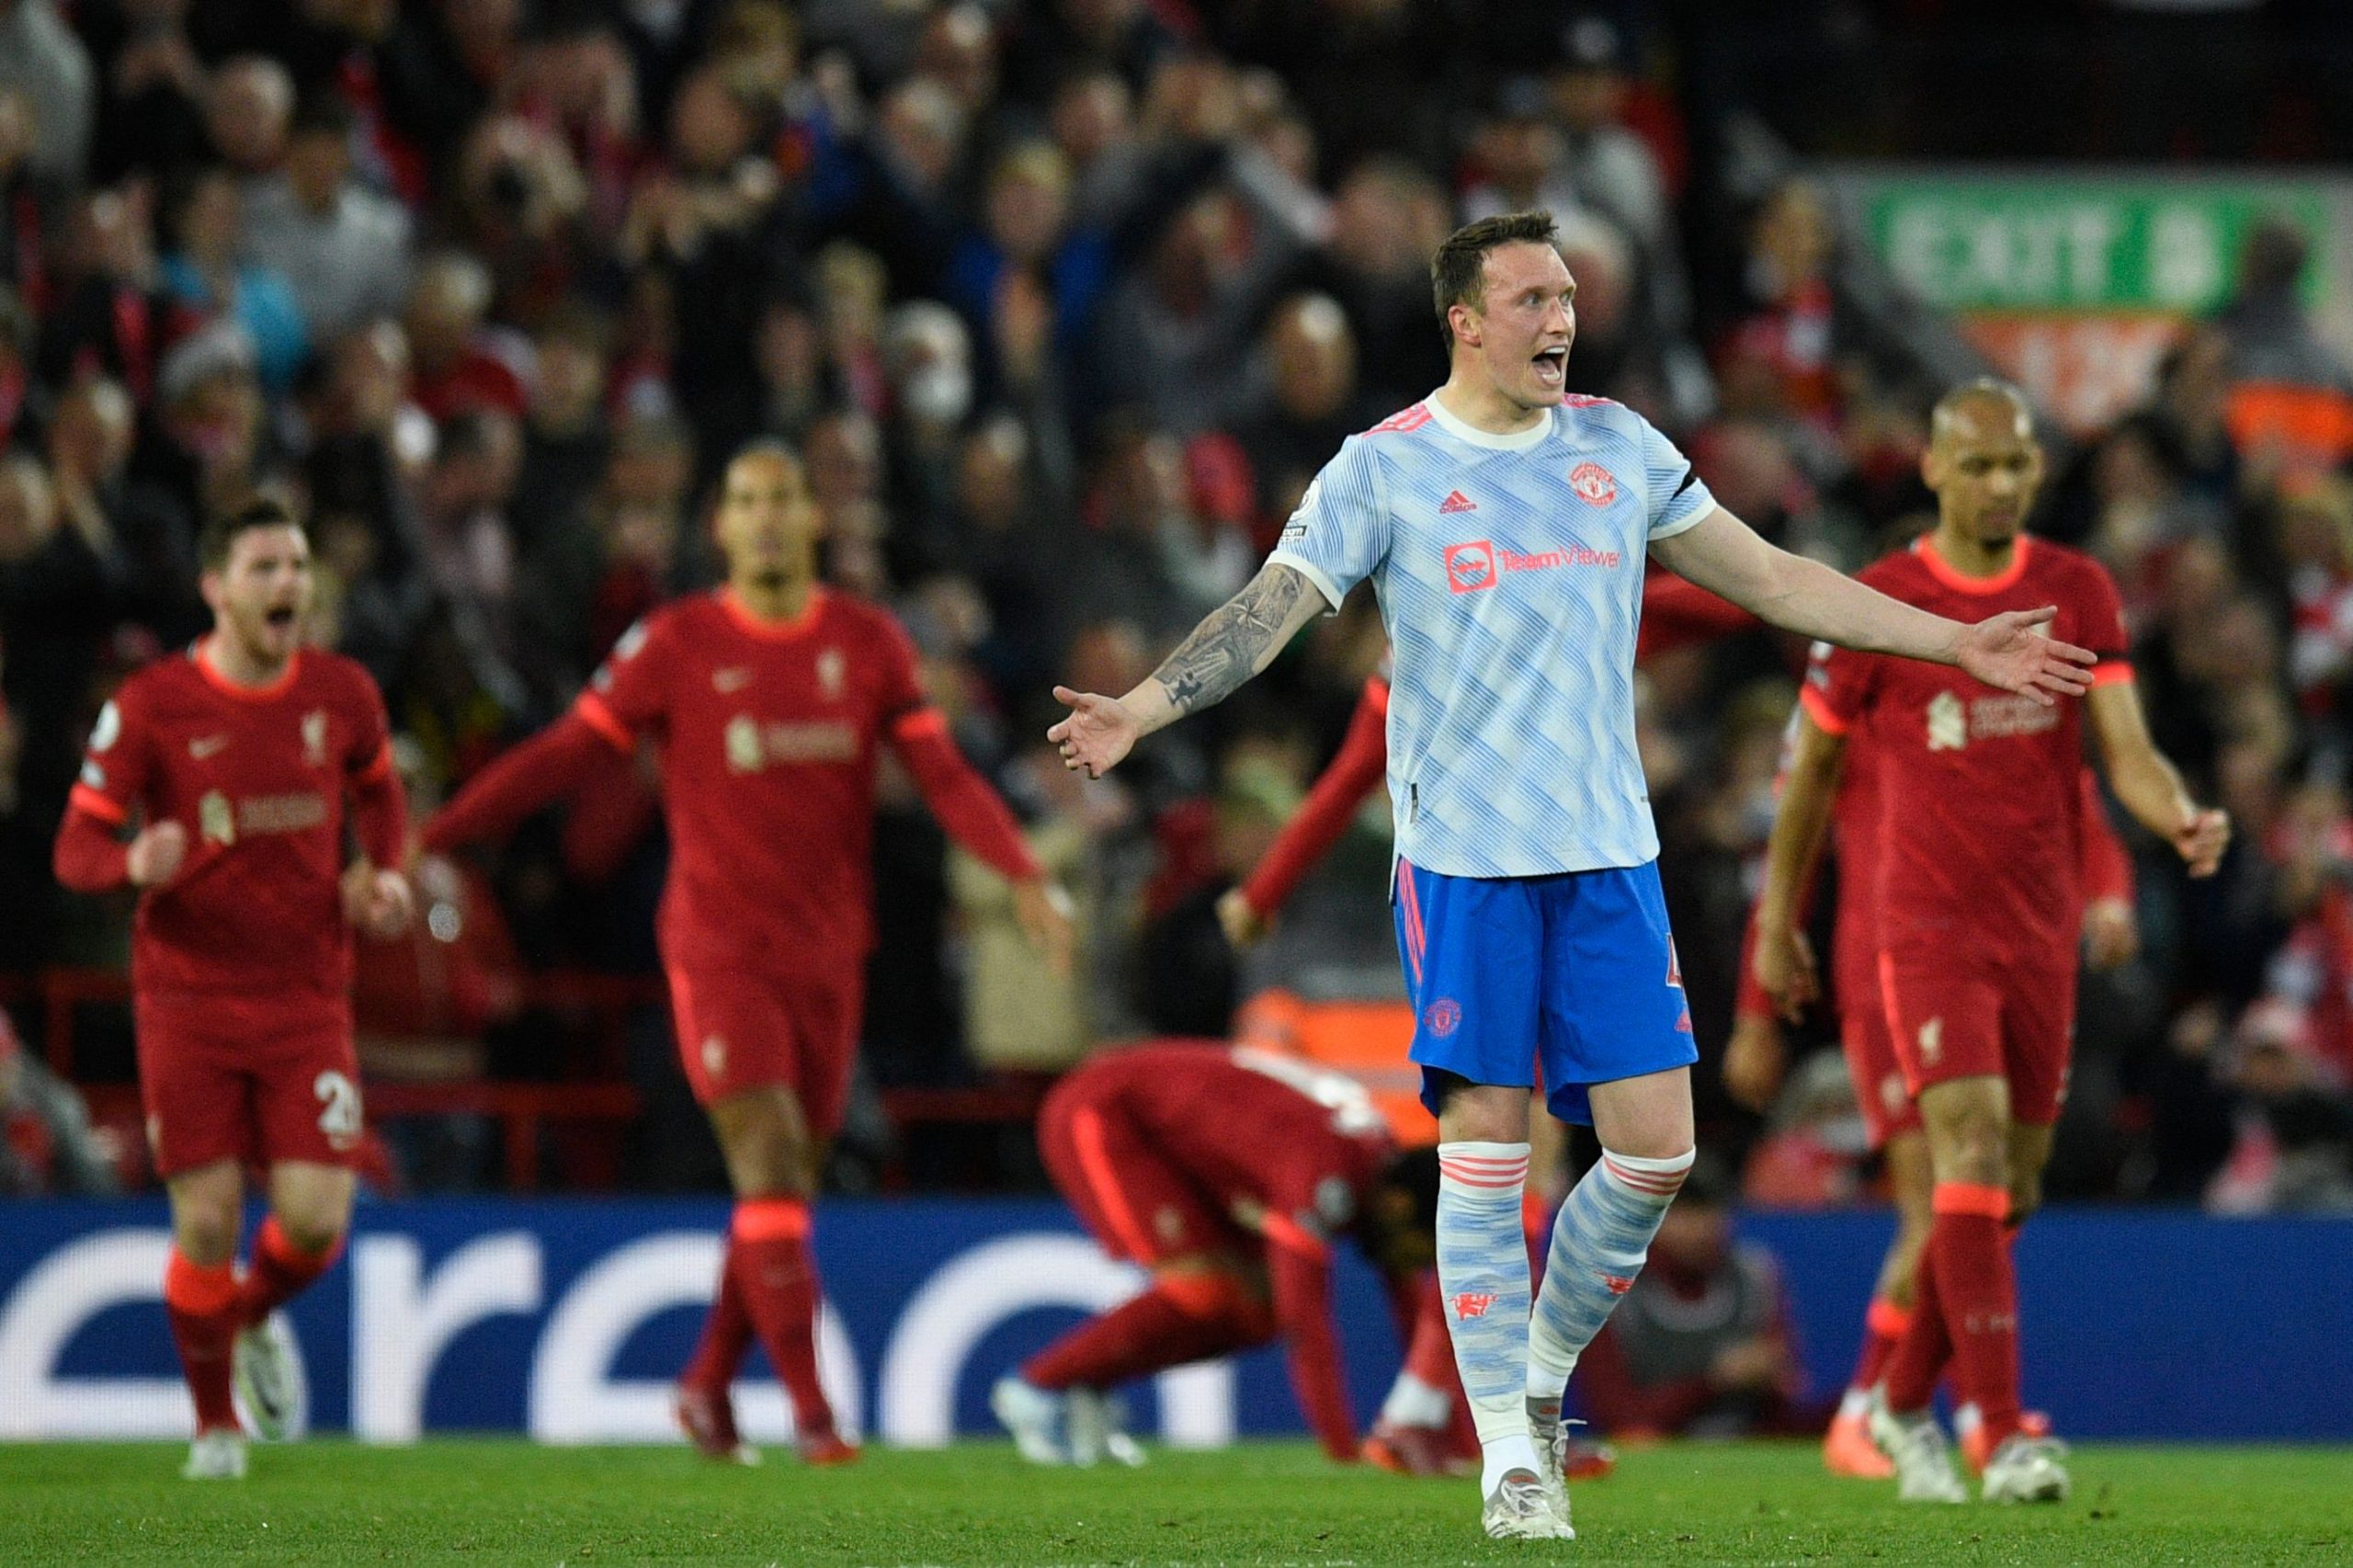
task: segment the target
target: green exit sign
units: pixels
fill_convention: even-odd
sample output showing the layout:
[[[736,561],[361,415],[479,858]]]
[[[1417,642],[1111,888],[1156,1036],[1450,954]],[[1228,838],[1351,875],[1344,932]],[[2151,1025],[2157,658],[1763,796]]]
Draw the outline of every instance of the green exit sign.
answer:
[[[1864,176],[1850,183],[1872,245],[1892,271],[1928,304],[1952,310],[2147,310],[2194,313],[2212,309],[2232,295],[2240,249],[2248,232],[2268,217],[2282,217],[2303,230],[2314,251],[2305,281],[2308,294],[2318,299],[2328,267],[2326,199],[2317,186],[2274,180],[2029,177],[1924,174]]]

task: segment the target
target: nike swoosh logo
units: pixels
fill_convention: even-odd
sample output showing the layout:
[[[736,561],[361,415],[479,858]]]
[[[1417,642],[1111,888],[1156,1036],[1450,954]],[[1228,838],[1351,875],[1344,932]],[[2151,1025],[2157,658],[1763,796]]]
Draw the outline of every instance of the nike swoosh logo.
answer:
[[[208,759],[221,751],[229,744],[229,737],[224,734],[193,739],[188,743],[189,756],[198,760]]]
[[[750,669],[743,667],[730,667],[714,671],[712,677],[712,683],[715,689],[722,693],[732,693],[739,690],[750,683],[754,675]]]

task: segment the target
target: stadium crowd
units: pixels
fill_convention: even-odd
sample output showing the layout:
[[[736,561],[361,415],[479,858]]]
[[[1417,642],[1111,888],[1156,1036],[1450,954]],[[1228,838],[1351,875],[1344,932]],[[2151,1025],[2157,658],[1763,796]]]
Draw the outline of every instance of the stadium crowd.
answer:
[[[1423,397],[1445,374],[1427,261],[1456,222],[1535,205],[1557,213],[1579,292],[1569,388],[1630,403],[1679,441],[1720,502],[1777,541],[1856,569],[1930,520],[1917,464],[1935,387],[1896,372],[1842,296],[1838,214],[1816,187],[1789,181],[1741,213],[1736,266],[1693,266],[1692,136],[1646,9],[1360,0],[973,0],[874,5],[829,0],[0,0],[0,971],[119,964],[129,909],[62,896],[49,853],[93,716],[123,674],[203,630],[192,546],[200,519],[258,491],[285,494],[308,516],[324,591],[316,637],[362,661],[385,688],[417,814],[564,707],[616,637],[654,604],[713,580],[709,493],[729,452],[761,435],[798,445],[828,525],[827,579],[902,616],[961,744],[1000,785],[1080,911],[1081,963],[1062,977],[1025,949],[1003,882],[949,848],[903,779],[883,813],[866,1047],[869,1089],[1061,1070],[1106,1040],[1230,1034],[1238,1006],[1266,985],[1329,1000],[1399,994],[1370,823],[1262,950],[1236,956],[1214,908],[1299,801],[1383,651],[1369,595],[1309,634],[1251,691],[1093,782],[1065,772],[1044,741],[1053,683],[1117,693],[1246,579],[1340,438]],[[2195,886],[2136,829],[2138,957],[2087,984],[2052,1191],[2249,1209],[2353,1206],[2353,484],[2338,450],[2238,416],[2252,383],[2352,405],[2353,378],[2302,315],[2293,232],[2261,230],[2232,304],[2186,330],[2137,410],[2054,457],[2036,528],[2097,553],[2120,583],[2157,742],[2240,830],[2220,877]],[[361,955],[360,1028],[372,1069],[410,1076],[579,1077],[579,1040],[529,1001],[535,972],[648,973],[662,848],[647,782],[624,768],[495,857],[423,865],[416,935]],[[1860,1138],[1828,1030],[1761,1124],[1716,1079],[1802,647],[1752,632],[1660,655],[1644,668],[1643,743],[1699,1046],[1703,1144],[1747,1149],[1753,1198],[1835,1203],[1858,1192]],[[655,1003],[630,1013],[623,1058],[652,1107],[627,1178],[658,1187],[712,1175]],[[396,1141],[407,1181],[483,1181],[492,1165],[460,1118]],[[129,1076],[91,1027],[82,1069]],[[33,1080],[0,1048],[0,1103]]]

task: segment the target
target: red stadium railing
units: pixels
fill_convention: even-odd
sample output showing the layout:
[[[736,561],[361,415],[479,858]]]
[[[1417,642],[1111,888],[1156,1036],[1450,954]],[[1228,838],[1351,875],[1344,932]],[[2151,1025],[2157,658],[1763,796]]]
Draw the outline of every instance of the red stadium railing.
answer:
[[[476,1080],[418,1082],[370,1079],[364,1086],[369,1117],[478,1116],[499,1123],[506,1179],[510,1189],[529,1192],[540,1184],[542,1132],[551,1125],[585,1123],[616,1129],[639,1118],[644,1106],[636,1087],[620,1077],[627,1012],[633,1007],[666,1005],[667,991],[658,977],[621,976],[578,971],[547,971],[527,978],[524,1003],[586,1019],[596,1045],[589,1054],[598,1077],[543,1084]],[[137,1121],[137,1085],[122,1082],[85,1082],[77,1071],[77,1012],[86,1005],[127,1005],[131,998],[128,975],[107,969],[60,967],[13,982],[0,977],[0,1005],[32,1004],[40,1016],[36,1034],[48,1066],[83,1090],[96,1119]],[[1052,1078],[1024,1074],[968,1086],[886,1088],[879,1096],[887,1118],[901,1131],[926,1126],[1019,1126],[1031,1122]],[[612,1146],[606,1142],[599,1161],[608,1180]]]

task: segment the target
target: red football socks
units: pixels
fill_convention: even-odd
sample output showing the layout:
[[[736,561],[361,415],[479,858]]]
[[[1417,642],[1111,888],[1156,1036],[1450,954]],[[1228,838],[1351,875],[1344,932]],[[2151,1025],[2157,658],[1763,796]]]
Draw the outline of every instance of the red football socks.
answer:
[[[164,1284],[164,1297],[171,1332],[194,1403],[198,1432],[239,1428],[232,1400],[233,1346],[242,1321],[239,1312],[239,1286],[231,1262],[204,1267],[190,1262],[175,1247],[168,1259]]]
[[[793,1405],[797,1433],[806,1436],[833,1430],[833,1415],[819,1381],[816,1350],[817,1279],[809,1241],[811,1221],[807,1204],[796,1199],[764,1198],[740,1200],[735,1206],[732,1227],[733,1273],[745,1308]]]
[[[295,1247],[273,1215],[265,1219],[257,1233],[239,1297],[238,1311],[241,1325],[258,1324],[307,1288],[331,1267],[340,1254],[345,1241],[340,1235],[323,1252],[311,1255]]]
[[[2021,1404],[2015,1271],[2004,1229],[2009,1210],[2009,1195],[2004,1187],[1940,1181],[1933,1194],[1934,1218],[1918,1279],[1914,1324],[1891,1359],[1885,1381],[1888,1404],[1897,1412],[1926,1408],[1945,1360],[1951,1361],[1957,1399],[1979,1407],[1989,1446],[1996,1446],[2018,1430]]]
[[[1126,1302],[1077,1326],[1023,1366],[1020,1375],[1035,1387],[1054,1391],[1074,1387],[1108,1388],[1130,1380],[1260,1343],[1272,1333],[1271,1315],[1234,1282],[1221,1276],[1195,1275],[1165,1278]]]
[[[1849,1387],[1867,1391],[1878,1383],[1898,1342],[1903,1338],[1912,1323],[1913,1312],[1882,1297],[1874,1297],[1867,1312],[1862,1346]]]
[[[680,1381],[699,1389],[722,1392],[733,1380],[754,1338],[754,1327],[739,1277],[739,1251],[732,1237],[722,1256],[718,1288],[696,1347]]]

